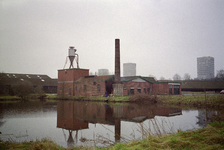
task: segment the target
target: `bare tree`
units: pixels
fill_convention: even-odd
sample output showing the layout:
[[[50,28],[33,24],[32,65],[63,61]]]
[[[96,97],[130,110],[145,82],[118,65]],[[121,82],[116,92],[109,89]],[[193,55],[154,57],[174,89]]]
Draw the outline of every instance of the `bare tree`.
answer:
[[[156,81],[157,80],[155,76],[151,74],[150,73],[149,77],[153,77]]]
[[[181,80],[181,76],[180,75],[176,73],[173,77],[173,80]]]
[[[189,74],[187,73],[185,73],[183,79],[186,80],[190,80],[191,78]]]
[[[222,68],[221,70],[217,70],[216,79],[223,80],[224,80],[224,70]]]
[[[161,75],[160,80],[167,80],[162,76]]]

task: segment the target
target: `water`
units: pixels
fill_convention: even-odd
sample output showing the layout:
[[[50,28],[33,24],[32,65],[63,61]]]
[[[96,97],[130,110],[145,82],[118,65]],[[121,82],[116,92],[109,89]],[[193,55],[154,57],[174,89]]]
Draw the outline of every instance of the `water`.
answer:
[[[139,140],[144,138],[149,134],[147,133],[154,134],[174,133],[180,130],[184,131],[197,129],[206,125],[212,115],[216,115],[216,111],[194,110],[184,110],[177,108],[148,104],[117,104],[84,102],[62,101],[57,102],[41,102],[9,103],[0,103],[0,129],[1,133],[0,138],[5,141],[7,140],[19,142],[40,140],[43,138],[49,138],[61,146],[66,147],[85,145],[92,146],[106,146],[118,142],[127,142],[133,140]]]

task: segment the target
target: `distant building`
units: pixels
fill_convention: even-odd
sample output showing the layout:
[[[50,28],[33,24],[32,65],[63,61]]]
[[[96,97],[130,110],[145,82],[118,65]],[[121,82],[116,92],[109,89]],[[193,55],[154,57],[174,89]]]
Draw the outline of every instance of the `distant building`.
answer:
[[[124,77],[131,76],[136,76],[136,63],[124,63],[123,66],[123,75]]]
[[[33,86],[35,92],[35,88],[40,86],[41,87],[42,87],[43,92],[48,93],[54,94],[57,93],[57,87],[58,81],[57,79],[53,79],[46,75],[34,74],[25,74],[7,73],[0,73],[0,95],[3,94],[1,95],[9,94],[13,94],[12,88],[11,87],[18,83],[26,81],[30,82]]]
[[[109,70],[107,69],[98,69],[98,76],[110,75],[109,74]]]
[[[207,57],[201,57],[197,58],[197,78],[200,79],[209,79],[214,78],[214,58],[209,56]]]

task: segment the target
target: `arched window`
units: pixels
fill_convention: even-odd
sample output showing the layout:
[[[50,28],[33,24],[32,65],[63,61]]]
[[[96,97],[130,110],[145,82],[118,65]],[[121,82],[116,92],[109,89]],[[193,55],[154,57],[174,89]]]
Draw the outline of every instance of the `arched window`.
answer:
[[[98,84],[97,87],[97,91],[99,94],[100,90],[100,84]]]

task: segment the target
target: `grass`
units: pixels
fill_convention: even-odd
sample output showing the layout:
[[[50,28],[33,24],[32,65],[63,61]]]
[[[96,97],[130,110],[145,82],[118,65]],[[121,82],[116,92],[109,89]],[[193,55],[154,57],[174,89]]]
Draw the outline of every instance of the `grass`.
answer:
[[[211,95],[205,95],[197,94],[199,95],[193,94],[195,95],[168,95],[158,96],[159,99],[165,104],[183,105],[188,106],[204,107],[213,108],[224,108],[224,95],[217,94]]]
[[[86,147],[82,147],[64,148],[56,144],[49,139],[42,139],[41,141],[37,140],[33,142],[13,143],[8,142],[4,142],[0,143],[0,150],[7,149],[30,150],[39,150],[43,149],[54,150],[94,150],[92,149],[99,150],[139,150],[162,149],[166,149],[170,150],[172,149],[179,150],[186,149],[184,150],[203,149],[207,150],[218,149],[224,149],[224,123],[222,120],[221,122],[217,121],[213,121],[212,123],[207,125],[207,127],[203,128],[193,131],[179,131],[174,134],[168,134],[161,136],[156,136],[149,134],[145,139],[137,141],[133,141],[126,143],[118,143],[114,145],[102,148]]]
[[[199,129],[195,131],[181,131],[175,134],[172,134],[160,137],[156,136],[149,135],[146,139],[139,141],[135,141],[128,143],[121,143],[117,144],[114,146],[103,148],[99,148],[102,150],[114,150],[119,149],[123,150],[130,149],[136,150],[134,149],[224,149],[224,124],[222,121],[221,123],[217,122],[210,125],[209,125],[205,128]]]

